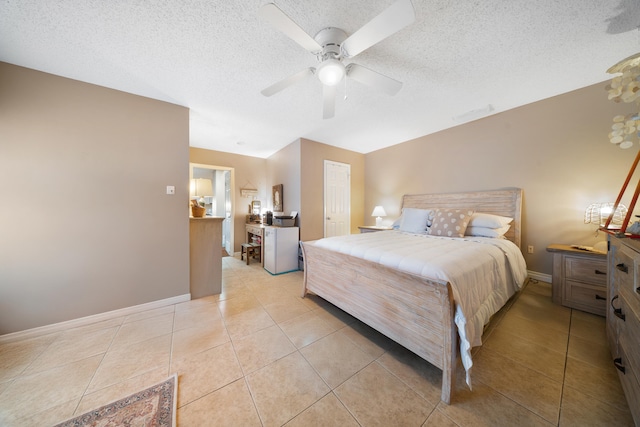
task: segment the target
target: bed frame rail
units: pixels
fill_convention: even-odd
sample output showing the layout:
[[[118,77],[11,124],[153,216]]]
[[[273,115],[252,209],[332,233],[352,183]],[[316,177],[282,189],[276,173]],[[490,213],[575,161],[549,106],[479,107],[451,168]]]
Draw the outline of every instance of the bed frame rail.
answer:
[[[314,246],[312,242],[302,242],[304,261],[304,284],[303,297],[308,292],[314,293],[405,347],[443,371],[441,400],[450,404],[452,389],[455,383],[455,366],[457,354],[457,331],[454,321],[454,307],[451,286],[447,282],[424,278],[350,256]]]

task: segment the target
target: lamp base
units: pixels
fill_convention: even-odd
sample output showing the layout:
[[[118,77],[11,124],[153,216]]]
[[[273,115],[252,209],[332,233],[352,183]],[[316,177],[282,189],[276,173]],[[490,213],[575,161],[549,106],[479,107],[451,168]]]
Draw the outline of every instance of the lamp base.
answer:
[[[381,227],[382,225],[382,217],[376,217],[376,227]]]

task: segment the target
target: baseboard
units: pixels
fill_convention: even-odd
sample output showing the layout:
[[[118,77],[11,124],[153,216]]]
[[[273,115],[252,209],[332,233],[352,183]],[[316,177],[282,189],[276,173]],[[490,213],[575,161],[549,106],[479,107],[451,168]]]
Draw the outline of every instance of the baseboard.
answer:
[[[192,299],[190,293],[169,298],[106,312],[66,321],[7,334],[0,336],[0,344],[37,337],[59,331],[77,327],[84,326],[102,321],[108,320],[166,306],[188,301]]]
[[[552,283],[552,276],[548,274],[541,273],[528,270],[527,272],[529,277],[529,278],[548,283]]]

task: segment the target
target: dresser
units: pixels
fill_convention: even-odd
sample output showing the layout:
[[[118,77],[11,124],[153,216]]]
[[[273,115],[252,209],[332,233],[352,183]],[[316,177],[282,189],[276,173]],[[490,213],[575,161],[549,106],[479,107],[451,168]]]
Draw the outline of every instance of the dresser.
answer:
[[[574,248],[569,245],[553,244],[547,247],[547,251],[553,254],[552,295],[552,302],[603,316],[605,316],[606,312],[607,255],[603,253],[586,251]]]
[[[634,239],[609,236],[609,247],[608,264],[609,268],[607,310],[606,317],[607,335],[614,363],[616,367],[631,411],[636,425],[640,425],[640,359],[640,242]]]

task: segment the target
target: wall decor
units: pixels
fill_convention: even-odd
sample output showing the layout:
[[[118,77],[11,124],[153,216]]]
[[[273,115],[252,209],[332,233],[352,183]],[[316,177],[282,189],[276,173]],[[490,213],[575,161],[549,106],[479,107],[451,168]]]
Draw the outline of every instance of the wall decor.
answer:
[[[609,139],[611,143],[619,146],[620,148],[625,149],[632,147],[640,135],[640,52],[619,62],[607,70],[609,74],[617,74],[606,88],[608,91],[608,99],[617,103],[621,102],[628,103],[634,103],[638,106],[635,112],[626,115],[616,115],[613,119],[612,131],[609,134]]]
[[[273,211],[276,212],[282,212],[283,210],[283,186],[284,185],[280,184],[278,185],[274,185],[272,188],[272,197]]]

